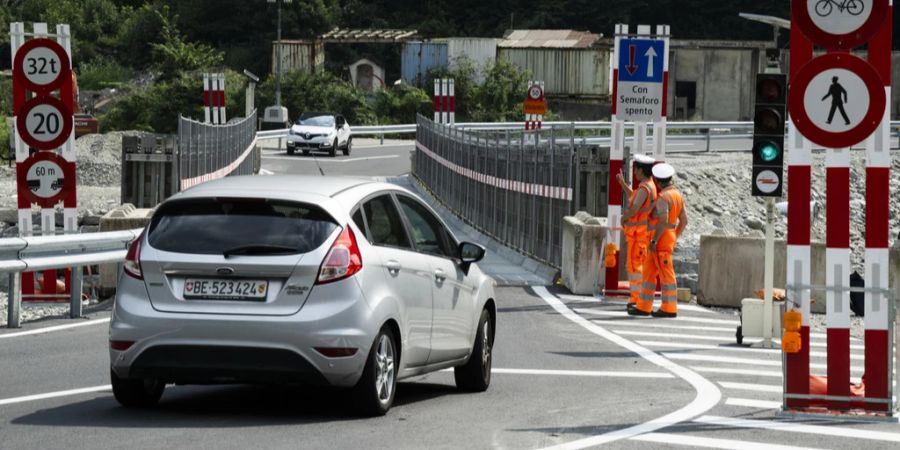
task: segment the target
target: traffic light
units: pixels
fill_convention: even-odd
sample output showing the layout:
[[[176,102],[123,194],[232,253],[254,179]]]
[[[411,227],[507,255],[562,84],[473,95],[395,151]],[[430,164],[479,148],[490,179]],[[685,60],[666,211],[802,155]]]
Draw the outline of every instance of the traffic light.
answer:
[[[752,175],[752,195],[760,197],[781,197],[783,192],[783,182],[784,146],[787,90],[785,74],[757,74],[752,155],[753,162]]]

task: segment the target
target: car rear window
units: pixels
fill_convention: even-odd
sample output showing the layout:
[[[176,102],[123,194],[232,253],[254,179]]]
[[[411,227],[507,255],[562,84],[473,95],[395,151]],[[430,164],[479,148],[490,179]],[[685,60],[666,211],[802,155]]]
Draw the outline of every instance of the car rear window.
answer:
[[[227,250],[245,246],[267,246],[288,247],[298,249],[288,253],[306,253],[322,245],[338,226],[335,220],[318,206],[294,202],[260,199],[201,198],[169,202],[161,206],[154,216],[150,226],[148,239],[151,246],[157,249],[170,252],[201,254],[222,254]]]

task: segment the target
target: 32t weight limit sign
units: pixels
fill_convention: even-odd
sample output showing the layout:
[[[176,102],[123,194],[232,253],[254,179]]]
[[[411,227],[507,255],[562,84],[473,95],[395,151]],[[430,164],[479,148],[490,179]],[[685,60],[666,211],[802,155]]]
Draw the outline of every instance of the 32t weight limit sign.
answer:
[[[15,81],[31,91],[41,94],[47,94],[59,88],[66,82],[71,82],[71,74],[70,63],[67,53],[60,44],[52,40],[44,38],[30,40],[21,46],[17,52],[14,62],[14,73]]]

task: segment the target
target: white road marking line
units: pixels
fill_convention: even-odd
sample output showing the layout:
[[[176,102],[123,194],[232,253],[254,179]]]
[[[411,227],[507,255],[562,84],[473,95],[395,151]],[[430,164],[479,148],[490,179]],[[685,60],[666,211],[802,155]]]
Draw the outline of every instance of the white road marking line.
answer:
[[[260,169],[259,171],[259,175],[274,175],[274,172],[270,171],[266,169]]]
[[[532,287],[533,292],[539,296],[558,313],[567,319],[579,325],[592,333],[632,352],[652,363],[671,372],[692,385],[696,392],[696,397],[687,405],[664,416],[633,426],[560,444],[549,448],[558,449],[579,449],[596,446],[650,432],[690,420],[698,415],[710,410],[720,403],[721,393],[716,385],[694,372],[665,358],[654,352],[593,323],[571,310],[560,300],[548,292],[546,287]]]
[[[710,314],[719,314],[718,312],[698,305],[686,304],[678,304],[678,310],[680,311],[684,310],[687,311],[691,311]]]
[[[711,438],[681,434],[659,433],[649,433],[631,438],[631,440],[658,443],[670,445],[681,445],[693,447],[741,450],[757,450],[761,449],[782,450],[803,450],[814,449],[810,447],[799,447],[760,442],[755,442],[715,438]]]
[[[643,320],[652,321],[661,320],[677,322],[690,322],[716,324],[724,325],[724,324],[736,326],[740,325],[740,321],[733,320],[701,318],[678,316],[680,317],[663,319],[645,317],[647,318],[631,316],[636,320]],[[625,311],[605,311],[593,309],[584,309],[580,308],[575,310],[576,312],[581,313],[596,315],[620,317],[629,317]]]
[[[626,305],[629,300],[623,300],[607,298],[588,296],[565,294],[558,294],[557,296],[563,300],[572,301],[590,302],[617,305]],[[705,313],[718,314],[718,312],[697,305],[685,304],[679,304],[679,310],[684,310]],[[656,299],[654,303],[655,306],[659,306],[662,300]]]
[[[31,335],[48,333],[68,329],[101,324],[110,322],[110,318],[104,318],[100,319],[96,319],[77,323],[62,325],[40,328],[26,331],[10,333],[0,334],[0,339],[11,338]]]
[[[726,399],[725,404],[731,406],[736,406],[766,409],[782,409],[782,401],[771,401],[729,397],[731,398]]]
[[[547,376],[580,376],[584,377],[641,378],[664,379],[674,378],[673,374],[665,372],[637,372],[615,371],[597,371],[575,370],[556,370],[534,369],[494,368],[492,368],[492,374],[536,375]],[[442,372],[453,372],[453,368],[440,370]]]
[[[572,370],[555,370],[525,369],[492,368],[492,374],[513,374],[536,375],[582,376],[589,377],[613,377],[636,378],[674,378],[674,374],[663,372],[635,372],[613,371],[594,371]]]
[[[745,358],[725,357],[709,355],[682,354],[680,353],[661,353],[665,357],[676,360],[710,362],[715,362],[731,364],[739,364],[759,366],[781,367],[781,361],[749,359]],[[826,364],[811,363],[810,367],[816,369],[826,369]],[[851,372],[863,372],[864,368],[860,367],[851,366]]]
[[[302,158],[290,156],[263,156],[263,159],[267,159],[290,160],[300,162],[314,163],[318,160],[319,163],[343,163],[363,161],[371,160],[399,158],[402,155],[382,155],[380,156],[362,157],[341,159],[321,158]]]
[[[719,368],[715,367],[697,366],[691,366],[690,369],[703,373],[711,373],[735,375],[742,375],[753,376],[768,377],[783,378],[783,373],[779,371],[770,371],[747,369]]]
[[[736,342],[734,336],[699,335],[665,333],[637,331],[622,330],[624,331],[614,331],[617,333],[622,335],[633,336],[655,337],[672,338],[678,338],[711,341],[726,343]]]
[[[779,393],[779,394],[783,393],[783,386],[779,385],[771,385],[747,383],[731,382],[718,381],[717,383],[724,388],[728,389],[745,390],[758,392]]]
[[[633,327],[652,329],[658,328],[663,329],[700,331],[721,332],[728,332],[732,333],[732,339],[734,339],[735,328],[729,328],[685,325],[680,325],[664,324],[659,321],[624,320],[614,320],[593,318],[589,319],[594,323],[609,327],[616,327],[620,326]],[[745,338],[746,341],[751,338]]]
[[[859,429],[833,426],[809,425],[794,422],[780,421],[740,419],[712,416],[704,416],[695,420],[695,422],[731,428],[735,427],[800,433],[804,433],[853,439],[862,439],[893,442],[900,442],[900,433],[883,432],[866,429]]]
[[[732,346],[714,345],[687,343],[683,343],[671,341],[666,342],[654,341],[637,341],[643,345],[661,347],[708,350],[717,350],[739,352],[765,354],[776,354],[780,355],[782,352],[780,348],[770,349]],[[811,357],[826,358],[828,353],[811,351],[809,353]],[[864,355],[858,355],[850,354],[850,360],[864,360]]]
[[[97,386],[82,388],[39,394],[4,399],[0,400],[0,406],[12,404],[61,397],[89,393],[109,391],[111,390],[111,385],[103,385],[101,386]]]

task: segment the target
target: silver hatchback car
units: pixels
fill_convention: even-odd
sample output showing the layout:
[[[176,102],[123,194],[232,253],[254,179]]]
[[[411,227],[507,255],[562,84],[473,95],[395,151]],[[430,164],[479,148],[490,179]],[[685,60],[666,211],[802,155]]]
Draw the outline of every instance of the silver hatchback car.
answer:
[[[494,281],[480,271],[476,263],[485,255],[483,246],[457,240],[438,216],[413,193],[394,185],[350,178],[283,176],[248,176],[212,181],[178,194],[159,205],[144,233],[131,246],[119,280],[109,338],[112,388],[116,399],[125,406],[152,406],[160,399],[166,384],[257,383],[305,383],[351,388],[363,413],[382,415],[392,406],[398,380],[453,366],[459,389],[481,392],[489,387],[496,316]]]

